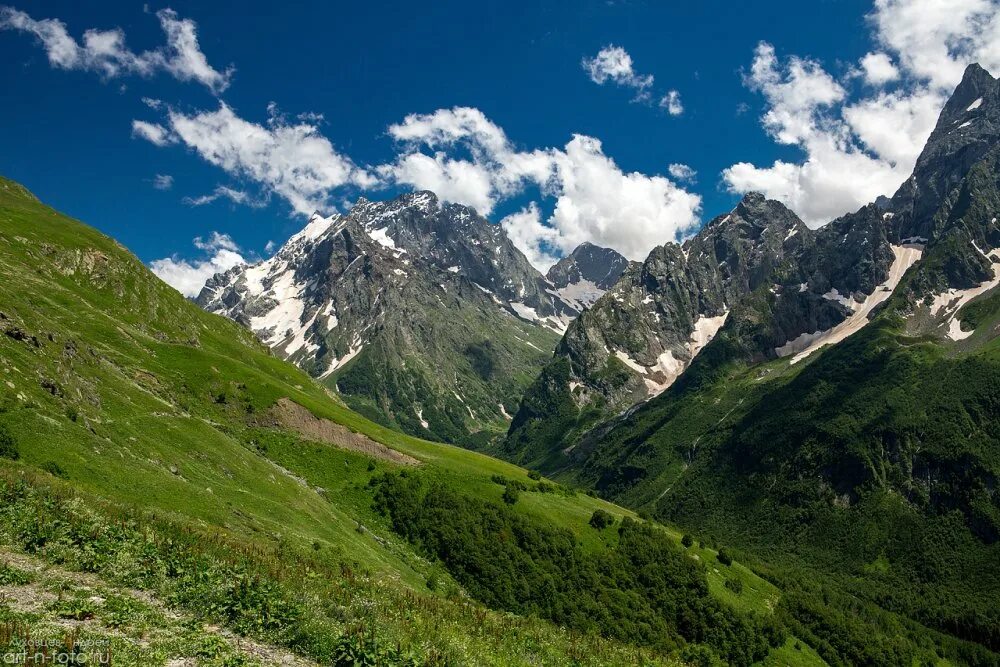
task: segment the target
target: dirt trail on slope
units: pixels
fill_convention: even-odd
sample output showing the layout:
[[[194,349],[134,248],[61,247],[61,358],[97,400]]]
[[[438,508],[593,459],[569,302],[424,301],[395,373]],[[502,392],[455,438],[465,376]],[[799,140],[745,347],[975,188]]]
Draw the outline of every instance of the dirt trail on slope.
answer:
[[[271,415],[279,425],[296,433],[307,439],[330,444],[343,449],[353,451],[403,465],[421,465],[419,460],[360,434],[330,420],[316,417],[306,408],[287,398],[280,398],[270,410]]]

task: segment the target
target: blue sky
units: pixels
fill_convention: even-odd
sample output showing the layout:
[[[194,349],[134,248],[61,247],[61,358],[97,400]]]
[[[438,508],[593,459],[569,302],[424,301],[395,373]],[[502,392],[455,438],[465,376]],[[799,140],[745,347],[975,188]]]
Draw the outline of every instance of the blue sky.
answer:
[[[117,238],[146,262],[167,257],[197,261],[223,248],[250,257],[264,254],[268,241],[281,243],[305,223],[304,210],[314,202],[330,214],[361,194],[379,200],[441,176],[402,167],[405,155],[438,156],[455,181],[452,198],[488,207],[491,220],[508,219],[509,231],[535,262],[542,265],[580,239],[613,244],[638,257],[653,243],[672,240],[733,205],[742,190],[760,189],[789,203],[814,225],[901,183],[955,79],[954,69],[974,57],[989,68],[999,59],[991,43],[971,41],[955,50],[953,38],[994,26],[997,4],[986,0],[956,0],[937,17],[906,0],[741,3],[555,2],[318,3],[312,8],[291,3],[85,3],[51,1],[13,3],[0,21],[0,71],[4,87],[0,173],[28,185],[43,200]],[[213,140],[254,124],[282,151],[304,131],[329,142],[330,151],[319,156],[353,173],[304,186],[277,187],[255,158],[274,165],[274,154],[248,157],[236,136],[219,147]],[[27,20],[57,19],[80,49],[86,29],[121,29],[130,62],[80,56],[58,65],[47,42]],[[214,80],[176,64],[160,11],[170,7],[175,27],[186,21]],[[610,45],[631,57],[632,75],[595,72],[584,65]],[[527,176],[510,164],[534,153],[546,176]],[[160,147],[137,133],[134,121],[158,126],[167,133]],[[241,193],[242,204],[225,196],[194,206],[221,186]],[[651,198],[626,216],[614,197]],[[674,90],[684,111],[673,115],[658,102]],[[829,174],[847,173],[864,182],[832,188]],[[697,178],[681,179],[668,165],[687,165]],[[578,144],[576,156],[569,145],[576,134],[601,143]],[[500,149],[489,143],[496,129],[508,142]],[[486,191],[466,185],[476,178],[487,178]],[[603,192],[604,182],[621,181],[615,192]],[[475,111],[475,117],[455,115],[457,106]],[[232,240],[210,243],[212,231]],[[676,198],[663,209],[662,196]]]

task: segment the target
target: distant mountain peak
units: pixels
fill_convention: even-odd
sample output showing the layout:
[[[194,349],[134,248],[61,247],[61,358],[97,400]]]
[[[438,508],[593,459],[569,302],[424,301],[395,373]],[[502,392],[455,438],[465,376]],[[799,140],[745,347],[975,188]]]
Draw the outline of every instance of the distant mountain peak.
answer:
[[[589,242],[583,242],[571,253],[561,259],[549,269],[546,278],[556,288],[555,293],[564,300],[580,310],[589,307],[601,296],[614,285],[630,264],[627,259],[615,250],[599,246]]]

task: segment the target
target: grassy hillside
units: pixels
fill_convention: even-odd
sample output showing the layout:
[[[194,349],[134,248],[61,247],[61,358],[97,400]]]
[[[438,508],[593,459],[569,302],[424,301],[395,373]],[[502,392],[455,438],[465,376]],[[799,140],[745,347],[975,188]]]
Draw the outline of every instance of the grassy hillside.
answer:
[[[679,534],[661,527],[624,530],[627,510],[528,475],[525,470],[464,449],[411,438],[366,420],[288,363],[276,359],[246,331],[230,321],[203,312],[157,279],[113,240],[41,204],[18,184],[0,179],[0,539],[11,558],[29,558],[40,568],[58,567],[77,576],[55,595],[86,607],[71,620],[87,632],[123,644],[136,629],[132,617],[115,626],[104,594],[85,595],[84,576],[100,591],[135,590],[190,620],[154,622],[165,638],[152,663],[200,655],[203,664],[252,664],[254,657],[216,630],[255,639],[263,652],[289,650],[307,658],[350,665],[363,654],[382,655],[383,664],[666,664],[717,660],[720,653],[761,656],[771,641],[778,656],[787,634],[774,615],[781,593],[740,564],[718,565],[710,548],[682,551]],[[536,551],[549,540],[561,540],[563,556],[589,563],[614,558],[621,576],[603,595],[632,596],[663,627],[655,634],[613,632],[613,618],[603,624],[530,603],[538,591],[516,590],[504,605],[486,595],[492,577],[484,570],[471,573],[400,526],[387,506],[374,503],[385,481],[404,475],[445,493],[461,506],[500,517],[520,535],[510,551],[518,559],[529,553],[541,568],[558,562],[552,553]],[[631,544],[647,549],[692,587],[690,595],[665,603],[666,581],[637,585],[637,563],[618,543],[627,532]],[[45,602],[29,609],[0,603],[0,617],[37,636],[66,621],[60,604]],[[669,611],[686,606],[702,626],[750,629],[745,642],[703,631]],[[561,610],[577,604],[586,588],[562,589]],[[482,527],[486,545],[506,539],[500,524]],[[598,509],[614,519],[613,527],[600,529],[590,523]],[[141,651],[125,651],[124,664],[150,664]],[[488,564],[481,553],[455,550],[469,563]],[[433,503],[418,503],[413,509],[423,522]],[[513,572],[509,562],[490,564],[506,576]],[[224,643],[202,655],[203,643]]]

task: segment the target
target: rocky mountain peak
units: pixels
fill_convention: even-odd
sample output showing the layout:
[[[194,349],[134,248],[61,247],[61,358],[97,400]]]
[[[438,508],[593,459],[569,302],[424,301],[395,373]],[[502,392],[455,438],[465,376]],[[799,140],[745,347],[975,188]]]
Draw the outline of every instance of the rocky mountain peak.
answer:
[[[943,109],[939,119],[939,123],[948,121],[968,111],[970,106],[976,105],[977,109],[980,105],[976,103],[980,98],[995,97],[997,88],[997,79],[977,63],[973,63],[967,66],[962,79]]]
[[[589,281],[605,291],[614,284],[628,266],[628,260],[614,249],[601,247],[589,242],[584,242],[573,251],[550,268],[546,275],[547,279],[558,288],[583,281]]]
[[[561,259],[549,269],[545,277],[555,289],[549,289],[549,293],[554,293],[567,303],[579,310],[592,306],[606,291],[612,287],[629,265],[628,260],[615,250],[598,246],[585,241],[571,253]]]
[[[894,194],[891,207],[901,237],[934,239],[942,230],[935,227],[934,213],[975,164],[979,161],[1000,142],[1000,83],[977,63],[968,67],[962,80],[944,107],[936,125],[918,159],[912,175]]]

